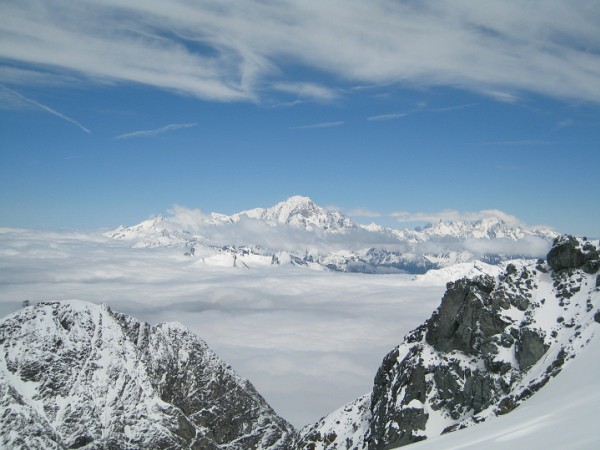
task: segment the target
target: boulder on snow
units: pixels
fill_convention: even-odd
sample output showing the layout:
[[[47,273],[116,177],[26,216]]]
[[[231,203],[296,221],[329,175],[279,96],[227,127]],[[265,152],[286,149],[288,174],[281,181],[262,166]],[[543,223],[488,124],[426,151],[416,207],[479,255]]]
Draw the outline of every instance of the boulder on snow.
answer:
[[[525,370],[532,366],[545,354],[549,347],[544,341],[544,337],[539,333],[534,330],[526,328],[521,331],[519,339],[515,348],[515,355],[521,369],[521,370]]]

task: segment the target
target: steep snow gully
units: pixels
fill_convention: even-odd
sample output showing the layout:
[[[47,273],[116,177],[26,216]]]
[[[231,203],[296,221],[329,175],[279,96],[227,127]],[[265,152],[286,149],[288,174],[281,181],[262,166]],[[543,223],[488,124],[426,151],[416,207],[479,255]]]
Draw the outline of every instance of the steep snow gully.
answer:
[[[77,301],[38,303],[0,320],[0,448],[89,449],[111,448],[268,449],[350,449],[385,450],[415,443],[415,448],[565,448],[598,448],[600,439],[592,424],[600,411],[599,400],[600,255],[593,242],[562,235],[555,239],[546,261],[516,260],[505,264],[496,276],[484,274],[449,282],[439,307],[426,322],[412,331],[386,356],[375,377],[372,391],[298,432],[278,416],[248,381],[244,380],[214,354],[204,342],[177,323],[150,326],[103,306]],[[570,430],[552,439],[561,427]]]

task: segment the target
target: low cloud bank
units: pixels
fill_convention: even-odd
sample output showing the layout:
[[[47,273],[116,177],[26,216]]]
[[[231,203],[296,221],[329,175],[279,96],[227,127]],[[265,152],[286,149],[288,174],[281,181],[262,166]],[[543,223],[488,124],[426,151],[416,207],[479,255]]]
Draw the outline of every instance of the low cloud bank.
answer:
[[[284,224],[273,226],[263,221],[252,218],[242,214],[234,221],[215,221],[214,216],[204,214],[200,211],[175,205],[169,212],[173,215],[166,218],[158,227],[174,234],[186,230],[186,238],[195,237],[201,243],[219,246],[255,246],[276,251],[283,250],[298,254],[308,253],[321,255],[343,251],[358,252],[372,248],[400,253],[440,255],[449,252],[468,252],[476,258],[483,258],[489,255],[498,255],[533,258],[545,257],[552,243],[547,239],[533,235],[526,235],[517,241],[506,238],[484,239],[461,239],[450,236],[426,236],[410,230],[397,233],[391,230],[373,230],[359,227],[346,229],[342,232],[332,233],[315,227],[310,230]],[[512,225],[521,225],[517,218],[497,210],[491,210],[472,213],[447,212],[443,217],[460,218],[464,220],[497,219]]]
[[[430,285],[417,284],[407,275],[370,276],[359,274],[324,272],[281,266],[246,269],[208,267],[182,255],[180,248],[132,249],[129,242],[116,241],[97,234],[48,233],[0,229],[0,317],[19,309],[24,299],[32,302],[73,299],[109,304],[112,308],[153,324],[169,321],[179,321],[203,338],[221,357],[243,376],[249,379],[281,415],[299,427],[312,422],[371,389],[373,376],[383,357],[411,329],[426,319],[439,303],[444,288],[442,284]]]

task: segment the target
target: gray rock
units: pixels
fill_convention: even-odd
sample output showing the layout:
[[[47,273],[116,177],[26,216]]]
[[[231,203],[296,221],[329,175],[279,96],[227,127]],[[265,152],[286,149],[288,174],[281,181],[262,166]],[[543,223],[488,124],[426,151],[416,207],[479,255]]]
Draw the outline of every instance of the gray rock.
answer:
[[[427,323],[426,342],[442,353],[457,350],[468,354],[476,352],[486,338],[502,332],[508,324],[498,315],[497,303],[489,296],[494,287],[494,280],[490,277],[481,277],[472,280],[464,279],[449,284],[440,306]]]
[[[589,270],[598,270],[596,263],[590,262],[600,260],[600,255],[595,247],[591,243],[586,242],[582,245],[580,241],[569,235],[561,235],[554,240],[552,249],[548,252],[547,259],[548,263],[551,268],[556,271],[580,268],[587,263],[589,264],[585,267]]]
[[[367,441],[369,450],[381,450],[409,444],[421,440],[417,430],[424,430],[428,416],[423,409],[406,407],[413,399],[424,403],[427,387],[425,379],[425,368],[420,360],[420,345],[415,345],[400,363],[396,362],[399,355],[397,348],[387,355],[376,375],[371,402],[371,412],[373,417],[368,433]]]
[[[525,370],[532,366],[545,354],[549,347],[544,341],[544,338],[541,332],[536,331],[529,328],[524,328],[521,332],[518,342],[516,344],[515,355],[521,369],[521,370]]]

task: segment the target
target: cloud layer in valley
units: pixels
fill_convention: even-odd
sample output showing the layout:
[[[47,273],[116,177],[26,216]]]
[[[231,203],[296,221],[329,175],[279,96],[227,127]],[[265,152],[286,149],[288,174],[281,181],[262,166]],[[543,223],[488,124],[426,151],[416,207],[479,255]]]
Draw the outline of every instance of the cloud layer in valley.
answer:
[[[211,268],[183,255],[180,249],[134,249],[96,234],[45,233],[11,229],[0,229],[0,317],[17,309],[25,299],[34,302],[76,298],[97,303],[105,302],[115,309],[151,323],[179,321],[194,331],[243,376],[249,378],[279,413],[298,426],[305,425],[371,389],[373,376],[383,357],[411,329],[427,318],[440,301],[444,284],[421,284],[404,275],[375,276],[314,271],[300,268],[277,266],[249,270],[236,268]]]

